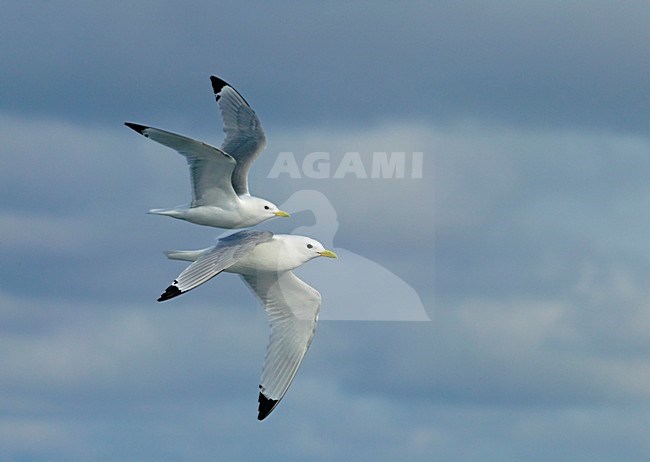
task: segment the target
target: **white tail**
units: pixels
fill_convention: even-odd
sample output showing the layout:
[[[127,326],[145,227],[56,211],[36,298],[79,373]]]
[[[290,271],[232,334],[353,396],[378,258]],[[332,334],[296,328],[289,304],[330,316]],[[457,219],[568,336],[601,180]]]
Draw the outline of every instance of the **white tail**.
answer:
[[[192,251],[185,251],[171,250],[163,252],[167,258],[174,260],[195,261],[203,254],[208,251],[212,250],[215,247],[211,247]]]
[[[154,214],[168,216],[172,217],[177,218],[181,216],[181,212],[177,209],[152,209],[147,212],[149,214]]]

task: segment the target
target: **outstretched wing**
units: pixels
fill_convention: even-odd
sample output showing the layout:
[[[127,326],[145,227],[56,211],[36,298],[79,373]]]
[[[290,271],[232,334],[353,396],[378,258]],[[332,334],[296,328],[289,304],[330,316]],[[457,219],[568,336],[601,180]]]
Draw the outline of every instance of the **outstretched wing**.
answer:
[[[189,167],[192,186],[192,206],[213,205],[221,206],[236,200],[235,192],[232,186],[231,177],[236,165],[235,159],[228,154],[219,149],[202,142],[176,134],[155,128],[127,122],[125,125],[146,137],[175,150],[182,155],[186,157]]]
[[[293,379],[310,345],[315,333],[321,301],[319,292],[295,276],[291,271],[278,273],[262,272],[252,275],[241,276],[253,291],[264,306],[271,326],[271,331],[260,383],[258,419],[263,420],[274,409],[285,394]]]
[[[232,184],[235,191],[238,195],[249,194],[248,183],[248,174],[253,162],[264,148],[266,143],[265,136],[260,122],[255,113],[242,96],[230,84],[215,76],[211,76],[211,82],[222,116],[226,137],[222,145],[221,149],[233,157],[238,162],[232,175]]]
[[[272,239],[273,233],[266,231],[243,230],[220,240],[214,248],[208,249],[183,271],[165,291],[157,301],[164,301],[176,297],[202,284],[229,267],[249,253],[259,244]]]

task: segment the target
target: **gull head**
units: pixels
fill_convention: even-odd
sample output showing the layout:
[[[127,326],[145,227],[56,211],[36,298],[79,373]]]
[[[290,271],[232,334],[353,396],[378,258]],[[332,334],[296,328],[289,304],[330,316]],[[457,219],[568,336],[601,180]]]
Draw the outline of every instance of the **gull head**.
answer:
[[[308,237],[295,235],[283,235],[281,239],[284,241],[285,249],[285,258],[292,260],[292,266],[296,267],[312,259],[319,257],[338,258],[337,256],[333,251],[325,249],[321,243],[314,239]]]
[[[279,209],[276,205],[266,199],[250,196],[240,197],[242,204],[242,211],[247,217],[246,224],[243,226],[252,226],[272,218],[279,217],[291,217],[288,213]]]

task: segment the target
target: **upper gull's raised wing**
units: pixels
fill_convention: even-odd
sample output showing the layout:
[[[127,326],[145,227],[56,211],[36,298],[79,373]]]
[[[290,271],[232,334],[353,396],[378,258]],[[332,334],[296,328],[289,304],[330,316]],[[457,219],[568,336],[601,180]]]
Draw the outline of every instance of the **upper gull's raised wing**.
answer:
[[[248,183],[248,174],[253,162],[264,148],[266,143],[265,136],[259,120],[253,110],[242,96],[230,84],[215,76],[210,77],[215,96],[221,112],[226,137],[222,145],[221,149],[233,157],[238,162],[232,175],[232,184],[235,191],[238,195],[249,194]]]

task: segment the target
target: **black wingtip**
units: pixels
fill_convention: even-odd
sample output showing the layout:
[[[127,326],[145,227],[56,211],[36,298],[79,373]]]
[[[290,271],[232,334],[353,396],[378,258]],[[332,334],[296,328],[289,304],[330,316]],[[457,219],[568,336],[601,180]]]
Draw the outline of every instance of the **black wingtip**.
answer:
[[[138,124],[127,122],[125,122],[125,125],[130,128],[139,133],[145,136],[144,131],[145,129],[150,128],[149,127]]]
[[[258,413],[258,420],[262,421],[268,416],[278,403],[278,400],[269,399],[260,392],[258,400],[259,404]]]
[[[219,97],[218,93],[222,90],[224,86],[229,86],[229,84],[223,80],[218,77],[214,76],[211,76],[210,78],[213,90],[218,99]]]
[[[217,103],[220,99],[221,95],[219,94],[224,87],[228,86],[234,90],[244,102],[244,103],[250,107],[249,103],[246,100],[234,87],[225,81],[220,78],[216,76],[211,76],[210,78]]]
[[[176,286],[174,285],[170,285],[165,291],[158,299],[157,301],[159,302],[168,300],[182,294],[181,290]]]

